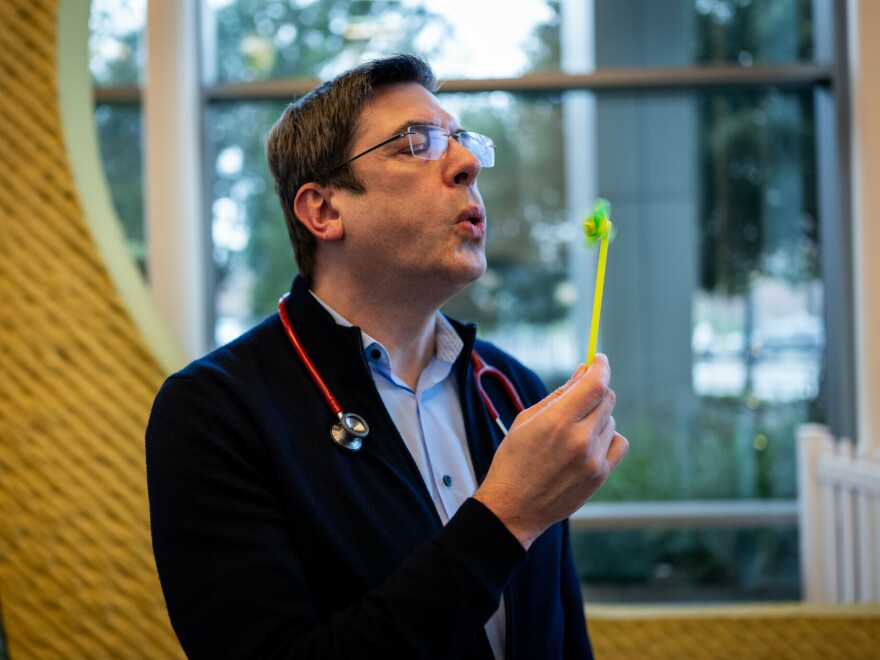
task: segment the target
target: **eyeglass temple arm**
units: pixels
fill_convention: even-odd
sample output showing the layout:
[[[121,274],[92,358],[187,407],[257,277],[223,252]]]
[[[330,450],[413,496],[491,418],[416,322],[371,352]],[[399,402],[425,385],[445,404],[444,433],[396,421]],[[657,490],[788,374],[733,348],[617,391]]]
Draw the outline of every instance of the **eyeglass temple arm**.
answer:
[[[394,141],[404,138],[409,132],[403,132],[392,137],[352,157],[334,169],[336,172],[352,162]]]

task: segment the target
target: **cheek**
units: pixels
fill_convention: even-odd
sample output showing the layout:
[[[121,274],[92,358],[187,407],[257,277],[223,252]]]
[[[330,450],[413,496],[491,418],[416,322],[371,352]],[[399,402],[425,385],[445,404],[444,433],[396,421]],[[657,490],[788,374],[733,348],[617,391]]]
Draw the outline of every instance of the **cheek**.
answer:
[[[402,176],[398,172],[394,176],[372,177],[367,191],[360,201],[362,207],[357,209],[358,220],[357,227],[360,233],[367,232],[378,233],[382,236],[362,237],[374,243],[393,241],[397,244],[402,236],[410,243],[419,243],[436,231],[442,223],[444,209],[448,209],[449,201],[445,201],[443,187],[426,176]]]
[[[367,196],[363,199],[366,214],[377,213],[398,217],[402,217],[416,200],[424,199],[424,191],[416,195],[412,184],[407,179],[399,177],[388,177],[388,179],[374,182],[370,188]]]

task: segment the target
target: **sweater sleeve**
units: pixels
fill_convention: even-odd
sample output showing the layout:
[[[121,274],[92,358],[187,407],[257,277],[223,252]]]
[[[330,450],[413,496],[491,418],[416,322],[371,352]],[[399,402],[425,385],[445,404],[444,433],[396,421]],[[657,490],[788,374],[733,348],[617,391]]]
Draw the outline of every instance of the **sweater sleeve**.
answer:
[[[293,533],[308,534],[308,530],[293,530],[274,493],[254,431],[232,397],[191,377],[170,378],[156,398],[146,434],[147,472],[154,554],[171,621],[185,652],[190,658],[454,657],[459,655],[472,644],[497,606],[509,577],[526,561],[526,553],[502,523],[477,500],[468,500],[445,526],[376,587],[326,621],[317,619],[308,581],[290,538]]]
[[[565,619],[564,657],[589,659],[594,658],[587,631],[584,607],[581,593],[580,582],[575,569],[570,544],[570,526],[567,520],[563,522],[563,555],[561,559],[561,581],[560,590],[562,595]]]

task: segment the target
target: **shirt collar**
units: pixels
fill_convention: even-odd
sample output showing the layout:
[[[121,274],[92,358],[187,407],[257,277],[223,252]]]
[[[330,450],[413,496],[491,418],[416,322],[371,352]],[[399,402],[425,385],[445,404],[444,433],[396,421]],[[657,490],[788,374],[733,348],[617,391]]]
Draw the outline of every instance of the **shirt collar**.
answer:
[[[450,364],[454,364],[464,347],[464,342],[448,319],[438,311],[435,317],[435,357]],[[368,360],[378,363],[382,367],[390,371],[390,359],[387,349],[379,342],[361,330],[364,349]],[[310,289],[309,292],[314,298],[333,318],[337,324],[346,327],[353,327],[353,324],[340,314]],[[374,356],[374,351],[379,351],[379,357]]]

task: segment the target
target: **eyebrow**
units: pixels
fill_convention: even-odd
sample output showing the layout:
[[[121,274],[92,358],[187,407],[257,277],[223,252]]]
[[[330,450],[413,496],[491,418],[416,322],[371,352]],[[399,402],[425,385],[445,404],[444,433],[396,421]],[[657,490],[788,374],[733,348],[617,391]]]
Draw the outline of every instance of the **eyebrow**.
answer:
[[[389,135],[389,137],[403,133],[411,126],[416,125],[425,125],[436,126],[444,131],[448,130],[452,134],[465,130],[453,121],[451,130],[445,128],[434,121],[426,121],[423,119],[409,119],[398,125]]]

